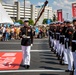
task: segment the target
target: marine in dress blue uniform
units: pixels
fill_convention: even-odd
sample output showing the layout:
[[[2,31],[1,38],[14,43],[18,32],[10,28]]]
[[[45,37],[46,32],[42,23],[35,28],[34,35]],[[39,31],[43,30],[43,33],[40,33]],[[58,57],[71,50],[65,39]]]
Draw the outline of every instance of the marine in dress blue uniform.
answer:
[[[28,24],[29,20],[30,19],[25,19],[24,22],[24,27],[23,27],[20,29],[21,31],[19,36],[23,39],[21,41],[21,45],[23,56],[23,64],[26,69],[28,69],[30,66],[30,55],[31,45],[33,42],[33,38],[32,29],[29,25],[28,27],[29,23]]]
[[[67,27],[65,35],[66,39],[66,47],[67,51],[68,63],[68,70],[71,71],[72,71],[73,63],[73,56],[71,48],[72,47],[71,42],[72,44],[72,40],[73,28],[70,22],[68,20],[67,22]]]
[[[76,18],[74,19],[73,19],[74,31],[72,41],[72,50],[73,54],[74,66],[74,75],[76,75]]]

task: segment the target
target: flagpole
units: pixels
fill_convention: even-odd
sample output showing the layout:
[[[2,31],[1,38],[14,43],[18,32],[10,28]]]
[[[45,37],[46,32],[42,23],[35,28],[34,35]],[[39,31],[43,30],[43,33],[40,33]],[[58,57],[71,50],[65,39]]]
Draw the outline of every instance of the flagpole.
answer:
[[[24,20],[25,18],[25,0],[24,1]]]
[[[66,13],[66,16],[68,20],[68,14],[70,13]]]

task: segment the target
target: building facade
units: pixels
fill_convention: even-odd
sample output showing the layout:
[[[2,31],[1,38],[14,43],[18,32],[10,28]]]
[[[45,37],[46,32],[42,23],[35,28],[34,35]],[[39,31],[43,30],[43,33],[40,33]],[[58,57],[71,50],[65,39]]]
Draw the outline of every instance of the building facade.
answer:
[[[14,5],[8,4],[2,4],[4,8],[10,17],[16,21],[17,20],[18,20],[22,19],[23,21],[24,17],[24,6],[22,6],[21,7],[20,2],[15,2]],[[31,19],[35,22],[35,21],[37,18],[41,9],[41,8],[42,7],[38,8],[34,5],[30,5],[30,7],[25,7],[25,17]],[[39,24],[41,24],[43,20],[43,19],[47,18],[45,19],[52,19],[53,14],[52,13],[52,7],[47,6],[45,9],[45,10],[38,23]]]

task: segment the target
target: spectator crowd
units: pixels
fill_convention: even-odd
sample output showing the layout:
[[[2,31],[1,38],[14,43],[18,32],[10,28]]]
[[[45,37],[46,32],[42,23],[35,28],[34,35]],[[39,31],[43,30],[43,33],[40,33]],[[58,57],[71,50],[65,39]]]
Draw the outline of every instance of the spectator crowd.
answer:
[[[0,41],[7,41],[12,39],[19,40],[20,40],[19,34],[20,32],[20,28],[23,26],[16,26],[12,25],[8,26],[1,25],[0,28]],[[43,38],[48,36],[48,27],[42,26],[32,26],[32,30],[34,38]]]
[[[13,26],[14,25],[7,27],[9,26],[5,26],[4,25],[0,26],[0,41],[7,41],[13,39],[20,39],[19,36],[20,31],[20,27],[18,25],[17,27]]]

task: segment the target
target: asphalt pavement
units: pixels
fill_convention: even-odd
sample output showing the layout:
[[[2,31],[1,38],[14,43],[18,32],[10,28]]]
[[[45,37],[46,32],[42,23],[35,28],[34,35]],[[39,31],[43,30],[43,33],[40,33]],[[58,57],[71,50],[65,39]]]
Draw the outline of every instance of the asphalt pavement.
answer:
[[[56,56],[53,52],[52,53],[50,47],[49,49],[48,39],[35,39],[34,42],[34,44],[31,51],[31,65],[29,69],[27,70],[23,67],[20,65],[20,68],[17,70],[6,70],[0,71],[0,75],[69,75],[69,72],[65,72],[66,69],[67,71],[67,65],[61,65],[60,66],[59,61]],[[0,52],[21,52],[21,49],[20,40],[12,40],[10,41],[4,42],[0,42]]]

